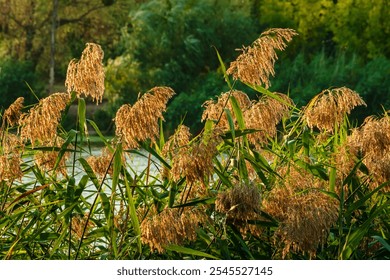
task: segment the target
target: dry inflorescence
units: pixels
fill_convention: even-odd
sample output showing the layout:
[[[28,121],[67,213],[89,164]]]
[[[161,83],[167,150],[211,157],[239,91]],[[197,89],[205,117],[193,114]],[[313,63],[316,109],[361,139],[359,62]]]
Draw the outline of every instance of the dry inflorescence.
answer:
[[[159,134],[159,128],[158,119],[164,119],[162,114],[166,109],[166,105],[168,101],[175,93],[170,87],[155,87],[141,97],[133,106],[126,104],[120,107],[115,116],[116,134],[124,143],[124,147],[130,149],[138,148],[139,146],[138,142],[147,140],[148,139],[154,141]]]
[[[74,59],[69,62],[65,84],[67,88],[68,93],[75,92],[79,98],[82,95],[89,96],[98,103],[102,101],[104,90],[104,79],[105,77],[103,64],[102,62],[104,53],[100,45],[92,43],[87,43],[80,60],[78,61]]]
[[[40,100],[38,104],[31,108],[28,113],[22,114],[19,121],[21,127],[20,136],[23,141],[30,141],[33,148],[37,143],[40,144],[51,141],[56,138],[58,125],[63,111],[70,101],[70,95],[67,93],[55,93]]]
[[[23,97],[18,97],[15,102],[10,105],[8,109],[6,109],[3,115],[3,124],[6,123],[11,127],[17,125],[19,122],[20,117],[22,113],[21,111],[23,107],[24,99]]]
[[[249,142],[253,144],[257,149],[260,149],[262,144],[267,143],[270,137],[275,137],[277,133],[277,124],[281,121],[283,117],[287,117],[290,111],[289,107],[293,105],[293,102],[287,95],[276,93],[278,99],[272,98],[268,96],[262,97],[259,101],[254,103],[250,108],[243,113],[244,118],[246,123],[246,128],[258,130],[256,132],[248,135]]]
[[[209,100],[202,105],[205,109],[202,115],[201,121],[209,120],[218,121],[217,126],[223,129],[229,130],[229,123],[225,113],[224,112],[225,109],[229,110],[235,123],[235,129],[239,129],[238,128],[236,117],[233,108],[229,99],[231,95],[236,99],[242,111],[245,112],[252,105],[250,99],[246,94],[241,91],[233,90],[234,91],[224,93],[219,96],[217,101]]]
[[[261,232],[259,227],[254,224],[247,223],[250,221],[263,220],[260,214],[261,202],[261,196],[259,188],[254,185],[235,185],[233,188],[223,192],[218,193],[215,203],[216,211],[226,214],[227,219],[232,221],[232,223],[238,227],[243,234],[249,231],[252,234],[259,236]]]
[[[113,154],[107,147],[103,147],[102,151],[100,156],[91,156],[87,158],[87,161],[96,175],[103,177],[107,174],[112,175],[113,171],[113,167],[112,162]]]
[[[316,256],[316,251],[319,245],[326,241],[330,228],[338,220],[338,212],[337,201],[333,198],[319,191],[324,188],[323,181],[302,168],[294,167],[284,167],[279,170],[280,175],[283,179],[275,185],[267,198],[263,201],[264,211],[272,216],[279,221],[279,226],[275,234],[275,241],[283,243],[282,255],[283,259],[290,252],[300,252],[307,253],[312,257]]]
[[[182,177],[186,177],[187,182],[190,184],[199,181],[203,181],[205,177],[210,177],[213,173],[213,159],[218,152],[217,147],[222,142],[221,133],[221,129],[215,128],[208,132],[204,132],[198,140],[180,149],[177,154],[173,157],[172,162],[171,176],[174,180],[178,180]]]
[[[264,85],[267,89],[270,85],[269,76],[275,76],[274,65],[277,58],[276,50],[283,51],[287,45],[286,42],[290,42],[297,33],[291,29],[273,28],[263,32],[257,40],[250,46],[242,49],[242,52],[234,62],[232,62],[226,74],[232,75],[235,80],[240,79],[242,82],[260,86]]]
[[[187,126],[183,125],[180,125],[176,130],[175,132],[168,140],[164,145],[163,150],[162,148],[162,153],[164,156],[173,155],[173,156],[177,154],[180,150],[180,149],[185,147],[190,141],[192,134],[191,136],[190,130]]]
[[[0,181],[12,181],[16,179],[20,179],[23,175],[20,165],[22,161],[21,156],[23,149],[23,145],[19,138],[15,135],[2,131],[0,131],[1,142],[0,149]]]
[[[196,209],[185,208],[183,212],[181,209],[166,208],[161,213],[145,218],[141,224],[141,233],[142,231],[141,239],[143,244],[148,244],[152,251],[156,250],[160,253],[164,252],[167,245],[180,245],[187,241],[195,241],[198,233],[196,233],[200,226],[209,222],[209,217],[204,213],[206,212]]]
[[[323,91],[312,99],[303,111],[303,117],[310,128],[316,127],[321,130],[332,132],[337,128],[338,128],[343,121],[344,117],[351,112],[351,110],[357,106],[366,105],[366,104],[357,93],[350,89],[345,87],[342,87],[329,90],[329,89]]]
[[[370,172],[373,182],[369,184],[371,188],[374,188],[381,184],[390,180],[390,117],[386,115],[381,118],[370,117],[366,118],[364,122],[360,127],[353,130],[351,134],[347,139],[347,146],[349,149],[350,153],[356,157],[362,157],[364,163]],[[384,191],[390,190],[390,187],[385,187]]]
[[[80,238],[82,237],[85,226],[86,227],[85,231],[86,235],[94,226],[94,223],[90,220],[88,220],[88,224],[86,226],[87,216],[88,218],[88,213],[84,213],[86,214],[83,216],[79,216],[72,217],[71,223],[71,227],[72,231],[73,232]]]

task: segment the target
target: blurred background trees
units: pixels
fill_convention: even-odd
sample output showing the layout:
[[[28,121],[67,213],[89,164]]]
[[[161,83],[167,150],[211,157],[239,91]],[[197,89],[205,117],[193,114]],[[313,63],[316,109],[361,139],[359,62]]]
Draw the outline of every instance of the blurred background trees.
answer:
[[[363,0],[253,0],[249,1],[233,0],[149,0],[58,0],[56,21],[55,90],[62,90],[67,66],[71,59],[79,57],[86,43],[91,42],[101,44],[105,52],[106,78],[106,103],[94,116],[98,121],[108,123],[119,106],[125,102],[133,103],[139,95],[154,86],[161,85],[173,87],[177,94],[171,102],[166,117],[165,129],[172,130],[183,120],[196,133],[198,129],[202,103],[227,89],[222,77],[215,49],[216,47],[227,66],[238,54],[237,49],[254,41],[261,32],[272,27],[288,27],[297,30],[300,34],[281,55],[276,67],[276,77],[272,79],[271,90],[289,93],[296,103],[303,105],[314,95],[329,87],[348,86],[361,94],[369,106],[359,117],[378,112],[390,107],[390,40],[390,9],[386,0],[369,1]],[[0,108],[5,108],[19,96],[25,96],[30,103],[35,100],[26,84],[27,82],[39,97],[48,93],[49,73],[51,53],[50,42],[54,1],[34,0],[0,0]]]

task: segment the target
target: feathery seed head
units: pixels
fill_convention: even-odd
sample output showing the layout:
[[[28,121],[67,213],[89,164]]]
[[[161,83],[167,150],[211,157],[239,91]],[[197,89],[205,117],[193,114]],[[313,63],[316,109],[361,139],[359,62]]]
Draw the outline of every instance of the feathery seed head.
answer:
[[[350,89],[345,87],[342,87],[329,90],[329,89],[323,91],[312,99],[304,110],[303,112],[303,116],[310,128],[316,127],[326,131],[331,132],[342,123],[344,116],[350,113],[353,108],[362,105],[366,106],[366,104],[357,93]]]
[[[166,109],[166,105],[168,101],[175,93],[170,87],[155,87],[141,97],[133,106],[126,104],[121,107],[117,112],[115,117],[116,131],[116,135],[123,140],[125,148],[133,149],[139,147],[138,141],[144,141],[148,139],[155,141],[155,140],[159,134],[159,128],[158,119],[164,119],[162,114]]]
[[[102,62],[104,53],[100,45],[92,43],[87,43],[80,60],[78,61],[74,59],[69,62],[65,84],[67,88],[68,93],[75,92],[79,98],[82,95],[89,96],[98,103],[102,101],[104,90],[104,80],[105,76]]]
[[[30,140],[32,147],[38,142],[39,143],[49,142],[56,138],[57,133],[57,129],[61,116],[62,112],[70,101],[70,95],[67,93],[56,93],[40,100],[38,104],[31,108],[29,112],[21,115],[19,122],[21,129],[21,139],[24,141]]]
[[[0,181],[12,181],[16,179],[22,179],[23,173],[20,166],[22,162],[21,155],[23,151],[23,145],[19,138],[15,135],[9,133],[5,131],[0,131],[1,142],[0,149]]]
[[[14,126],[18,124],[19,119],[21,115],[21,109],[23,108],[24,98],[22,97],[18,97],[15,102],[10,105],[8,109],[6,109],[3,115],[3,123],[6,122],[7,122],[9,126]]]
[[[112,175],[113,171],[113,167],[111,163],[113,155],[107,147],[104,147],[100,156],[91,156],[87,158],[87,161],[90,165],[95,174],[102,177],[107,173],[107,174]]]
[[[263,85],[267,89],[270,85],[269,77],[275,75],[274,69],[274,65],[277,58],[276,50],[282,51],[292,39],[297,33],[291,29],[274,28],[263,32],[257,40],[251,46],[243,48],[242,52],[234,62],[232,62],[229,68],[226,72],[227,74],[232,75],[235,80],[240,79],[242,82],[260,86]]]

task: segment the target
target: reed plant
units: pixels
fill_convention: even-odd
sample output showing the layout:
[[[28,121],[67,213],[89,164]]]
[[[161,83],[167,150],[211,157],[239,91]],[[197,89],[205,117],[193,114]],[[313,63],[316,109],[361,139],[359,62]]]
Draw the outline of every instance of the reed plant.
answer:
[[[272,29],[265,32],[250,46],[244,47],[236,60],[227,68],[217,51],[224,77],[230,90],[204,103],[203,130],[197,135],[192,135],[187,127],[181,124],[169,138],[165,139],[163,127],[164,112],[169,109],[168,102],[175,92],[167,86],[156,87],[141,95],[134,104],[124,104],[115,115],[115,137],[110,139],[103,134],[96,123],[86,118],[86,97],[101,103],[104,93],[103,51],[99,45],[88,43],[79,61],[73,59],[69,64],[66,81],[67,92],[51,94],[31,107],[24,107],[22,99],[17,99],[2,115],[0,138],[0,258],[5,259],[390,259],[389,152],[390,148],[389,117],[386,112],[381,117],[370,117],[359,127],[352,126],[347,117],[355,107],[366,105],[358,93],[346,87],[325,89],[319,93],[303,108],[298,108],[287,94],[268,91],[278,51],[284,50],[297,33],[290,29]],[[78,108],[77,129],[67,131],[61,125],[70,105],[75,103]],[[88,132],[92,128],[104,144],[100,155],[92,154]],[[259,94],[257,100],[251,100],[245,92],[235,89],[240,83]],[[145,168],[137,169],[132,162],[133,157],[144,158]]]

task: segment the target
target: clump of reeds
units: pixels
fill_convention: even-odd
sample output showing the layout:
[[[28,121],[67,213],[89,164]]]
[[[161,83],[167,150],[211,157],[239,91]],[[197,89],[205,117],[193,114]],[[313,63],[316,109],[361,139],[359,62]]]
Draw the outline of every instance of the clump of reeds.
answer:
[[[148,244],[152,251],[156,250],[160,253],[165,253],[165,246],[173,244],[180,245],[187,241],[194,241],[198,237],[196,232],[200,226],[208,222],[208,216],[202,211],[198,209],[185,208],[183,212],[181,209],[166,208],[160,213],[146,218],[141,224],[141,240],[144,244]]]
[[[70,94],[66,93],[55,93],[40,100],[38,104],[31,108],[28,113],[23,113],[20,117],[19,123],[21,127],[20,134],[22,141],[30,141],[33,148],[37,144],[41,144],[49,142],[56,138],[57,134],[57,130],[62,113],[70,101]]]
[[[236,117],[232,106],[229,100],[230,96],[234,96],[238,103],[242,111],[245,112],[252,104],[249,98],[245,93],[241,91],[233,90],[234,91],[224,93],[219,96],[217,101],[211,100],[206,101],[202,106],[205,108],[202,115],[202,122],[206,120],[212,120],[216,122],[218,127],[224,129],[229,130],[229,125],[228,120],[224,111],[225,109],[229,110],[235,122],[235,128],[238,129]]]
[[[352,133],[347,139],[347,144],[351,153],[358,158],[363,158],[363,162],[367,167],[372,177],[373,182],[369,185],[372,189],[379,185],[390,180],[390,118],[386,114],[383,118],[367,117],[364,122],[359,128],[353,129]],[[390,189],[390,187],[386,187],[385,191]]]
[[[171,97],[175,94],[171,88],[167,87],[155,87],[145,94],[132,106],[128,104],[122,105],[117,112],[115,118],[116,130],[116,134],[124,143],[125,148],[131,149],[139,147],[139,143],[148,139],[155,141],[159,134],[159,126],[158,119],[164,119],[162,114],[166,109],[166,104]]]
[[[253,105],[247,110],[243,112],[244,119],[246,124],[246,128],[250,129],[254,129],[257,131],[248,135],[249,142],[253,144],[257,149],[261,148],[261,145],[268,142],[268,139],[276,136],[277,132],[277,125],[282,119],[284,117],[288,116],[290,109],[289,107],[293,105],[293,102],[287,95],[275,93],[279,100],[268,96],[265,96],[259,99],[259,101],[253,103]]]
[[[274,28],[263,32],[257,40],[253,42],[252,46],[242,48],[242,52],[236,60],[232,62],[226,73],[233,76],[234,79],[238,79],[245,83],[248,83],[254,85],[263,85],[267,89],[271,84],[269,79],[270,75],[275,76],[274,65],[278,57],[276,51],[276,50],[283,51],[287,45],[286,42],[290,42],[297,33],[291,29]]]
[[[343,121],[344,117],[351,112],[351,110],[357,106],[366,105],[366,104],[356,92],[346,87],[340,87],[342,88],[326,89],[312,99],[303,111],[303,117],[310,128],[316,127],[321,130],[332,132],[336,128],[338,128]]]
[[[104,90],[104,77],[105,79],[104,69],[102,61],[104,56],[104,53],[100,45],[92,43],[87,43],[85,48],[82,53],[81,59],[78,61],[75,59],[71,60],[68,66],[65,84],[67,88],[68,93],[75,92],[79,98],[81,95],[89,96],[98,103],[102,101]]]
[[[282,253],[284,259],[289,252],[299,252],[306,253],[313,257],[316,255],[316,251],[319,245],[326,241],[331,226],[337,221],[338,215],[337,201],[329,196],[324,194],[319,190],[324,189],[324,182],[320,179],[304,169],[296,166],[281,167],[278,172],[282,179],[278,181],[268,196],[263,202],[265,211],[279,221],[279,226],[275,234],[276,242],[282,242],[283,246]]]

